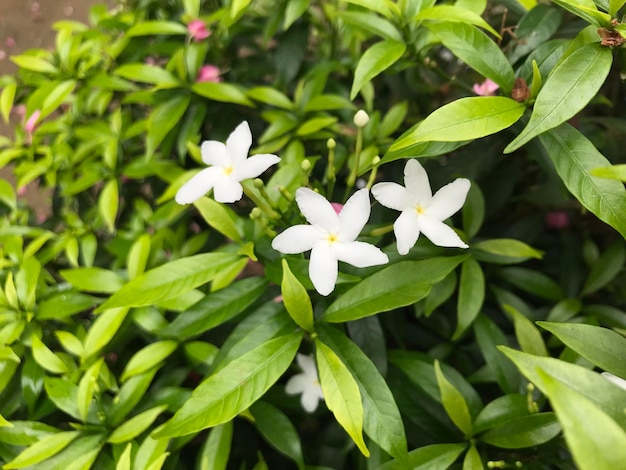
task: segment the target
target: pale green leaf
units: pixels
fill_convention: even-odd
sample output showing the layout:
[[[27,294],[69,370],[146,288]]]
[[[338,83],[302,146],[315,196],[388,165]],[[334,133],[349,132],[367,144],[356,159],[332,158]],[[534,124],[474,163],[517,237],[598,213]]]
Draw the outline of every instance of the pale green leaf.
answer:
[[[366,83],[389,68],[403,56],[407,46],[404,43],[391,40],[385,40],[375,44],[368,49],[361,57],[355,71],[355,75],[350,94],[350,99],[353,100]]]
[[[283,275],[281,286],[281,290],[285,307],[292,318],[299,326],[307,331],[312,332],[314,328],[313,325],[314,320],[313,315],[313,310],[311,301],[306,290],[293,274],[290,269],[286,259],[282,259]]]

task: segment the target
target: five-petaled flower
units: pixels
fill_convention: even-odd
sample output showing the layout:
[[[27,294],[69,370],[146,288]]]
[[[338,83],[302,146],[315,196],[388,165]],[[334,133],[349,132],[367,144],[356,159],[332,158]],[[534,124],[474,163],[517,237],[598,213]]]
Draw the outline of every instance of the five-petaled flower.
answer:
[[[404,173],[404,179],[406,187],[390,182],[379,183],[373,186],[372,191],[373,196],[384,206],[402,212],[394,223],[394,232],[396,237],[398,253],[405,255],[415,244],[421,232],[433,243],[439,246],[467,248],[468,247],[450,227],[442,222],[458,211],[463,205],[470,187],[470,181],[464,178],[459,178],[443,187],[434,196],[432,194],[428,176],[421,164],[415,159],[411,159],[406,162]]]
[[[317,408],[319,400],[324,400],[322,389],[320,385],[314,359],[311,357],[298,353],[296,359],[303,372],[293,376],[287,381],[285,389],[286,393],[292,395],[301,394],[301,403],[304,409],[310,413],[314,412]]]
[[[378,248],[368,243],[355,241],[370,216],[370,206],[369,193],[366,188],[357,191],[346,203],[338,214],[330,203],[324,197],[308,188],[301,187],[296,192],[296,201],[303,215],[311,225],[300,224],[290,227],[273,239],[272,247],[283,254],[295,254],[311,250],[309,269],[309,276],[317,292],[325,296],[330,294],[334,289],[338,274],[338,261],[342,261],[357,267],[365,267],[384,264],[389,261],[387,256]]]
[[[237,201],[243,196],[243,189],[239,181],[257,177],[271,166],[279,162],[281,158],[272,154],[259,154],[248,157],[248,152],[252,142],[252,135],[248,124],[245,120],[231,133],[225,144],[217,141],[204,141],[201,147],[202,161],[211,166],[201,171],[184,184],[178,191],[175,198],[176,202],[180,204],[188,204],[194,202],[213,189],[215,201],[229,203]]]
[[[499,85],[487,78],[483,83],[479,84],[473,84],[473,90],[477,95],[482,96],[494,96],[497,89],[498,91]]]

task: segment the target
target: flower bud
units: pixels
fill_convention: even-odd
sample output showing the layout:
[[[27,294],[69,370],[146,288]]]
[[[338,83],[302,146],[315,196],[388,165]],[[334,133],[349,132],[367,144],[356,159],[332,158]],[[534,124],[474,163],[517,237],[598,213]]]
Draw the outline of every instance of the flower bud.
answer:
[[[330,138],[327,142],[327,147],[330,151],[331,150],[335,149],[336,145],[336,141],[334,139]]]
[[[301,164],[301,168],[306,172],[310,171],[311,169],[311,162],[308,160],[303,160]]]
[[[363,110],[358,110],[353,119],[354,124],[358,127],[361,128],[365,127],[369,121],[369,115]]]

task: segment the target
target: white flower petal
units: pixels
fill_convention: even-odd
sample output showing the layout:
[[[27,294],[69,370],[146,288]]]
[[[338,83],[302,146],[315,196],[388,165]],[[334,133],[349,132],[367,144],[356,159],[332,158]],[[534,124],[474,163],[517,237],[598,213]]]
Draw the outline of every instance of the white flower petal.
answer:
[[[309,223],[322,227],[330,231],[336,231],[338,228],[338,217],[332,206],[324,197],[308,188],[302,187],[297,189],[295,196],[298,205],[303,215]]]
[[[232,203],[240,200],[243,195],[243,189],[240,183],[229,177],[222,175],[215,184],[214,191],[214,197],[216,201],[224,203]]]
[[[320,242],[314,246],[311,252],[309,268],[309,276],[317,292],[325,296],[329,295],[334,289],[338,274],[338,264],[334,254],[327,242]]]
[[[335,245],[334,251],[338,260],[339,260],[360,268],[384,264],[389,262],[388,256],[377,247],[368,243],[355,241],[348,243],[340,243]]]
[[[299,366],[305,374],[315,380],[318,378],[315,363],[315,361],[312,356],[302,354],[298,353],[296,357],[296,360]]]
[[[181,187],[176,194],[175,201],[179,204],[188,204],[192,203],[200,198],[210,191],[218,180],[221,172],[221,169],[217,167],[211,167],[203,170],[196,174]]]
[[[460,178],[444,186],[437,191],[433,197],[431,203],[427,208],[427,216],[444,221],[461,209],[466,199],[471,184],[469,180],[464,178]]]
[[[345,204],[338,216],[339,230],[342,243],[355,240],[369,219],[371,209],[368,189],[363,188],[352,195]]]
[[[238,181],[242,181],[246,179],[255,178],[259,176],[271,166],[278,163],[281,159],[277,156],[272,154],[258,154],[248,158],[237,166],[231,176]]]
[[[231,165],[231,157],[226,147],[222,142],[211,140],[207,141],[204,141],[201,146],[201,153],[203,162],[208,165],[214,166],[227,167]]]
[[[230,155],[232,166],[237,167],[247,158],[250,147],[252,143],[252,135],[248,123],[244,120],[229,136],[226,142],[226,147]]]
[[[409,250],[414,246],[419,237],[420,232],[416,212],[412,209],[402,212],[402,214],[398,217],[394,223],[394,232],[397,242],[397,249],[399,254],[404,255],[408,254]]]
[[[310,383],[309,377],[305,373],[301,373],[293,376],[286,382],[285,389],[286,393],[291,395],[296,394],[302,393],[309,387]]]
[[[316,390],[308,389],[302,393],[301,400],[302,407],[309,413],[313,413],[317,408],[319,403],[320,397]],[[317,387],[321,389],[319,385]]]
[[[404,174],[405,185],[407,190],[415,202],[419,202],[423,205],[429,205],[432,195],[429,179],[427,173],[417,159],[409,159],[405,165]]]
[[[296,254],[311,250],[316,243],[321,240],[323,234],[313,226],[307,225],[296,225],[288,228],[280,234],[275,237],[272,242],[272,248],[275,250],[285,254]]]
[[[406,189],[402,186],[396,183],[390,182],[376,183],[372,188],[372,194],[377,201],[384,206],[399,211],[403,211],[413,204]]]
[[[419,227],[424,235],[434,244],[443,247],[451,247],[468,248],[468,245],[463,242],[454,230],[439,220],[426,216],[420,216],[418,220]]]

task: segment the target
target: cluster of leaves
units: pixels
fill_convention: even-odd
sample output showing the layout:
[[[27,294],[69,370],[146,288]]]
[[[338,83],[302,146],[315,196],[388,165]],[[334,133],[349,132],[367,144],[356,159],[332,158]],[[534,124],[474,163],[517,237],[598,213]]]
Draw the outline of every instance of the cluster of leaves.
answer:
[[[0,112],[6,121],[22,105],[26,124],[17,122],[14,137],[0,137],[0,167],[12,163],[19,188],[36,183],[52,192],[50,212],[43,221],[6,181],[0,180],[0,456],[4,468],[130,469],[241,468],[478,468],[498,467],[614,469],[626,460],[626,392],[600,375],[595,367],[626,379],[626,311],[625,279],[626,191],[623,186],[624,100],[622,0],[486,1],[298,0],[268,1],[133,0],[112,11],[94,7],[88,24],[60,21],[54,50],[32,50],[11,59],[20,67],[18,75],[0,77]],[[311,186],[339,203],[354,191],[355,178],[401,182],[405,158],[421,158],[435,188],[461,175],[473,184],[456,226],[469,250],[441,249],[422,237],[408,255],[399,257],[389,226],[394,214],[375,204],[364,239],[383,248],[391,263],[363,270],[341,265],[335,293],[328,297],[317,296],[307,275],[308,260],[302,256],[282,257],[269,246],[275,233],[300,220],[292,195],[299,186]],[[254,153],[278,153],[282,161],[264,184],[246,184],[247,199],[231,206],[203,196],[193,207],[176,205],[174,194],[202,162],[199,147],[202,139],[222,140],[244,119],[259,137]],[[326,403],[308,415],[284,389],[298,352],[314,354]],[[498,96],[474,96],[471,85],[487,78],[499,85]],[[185,25],[200,18],[212,34],[196,42]],[[197,80],[205,64],[220,68],[222,81]],[[368,110],[370,121],[358,133],[351,119],[358,108]]]

